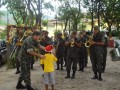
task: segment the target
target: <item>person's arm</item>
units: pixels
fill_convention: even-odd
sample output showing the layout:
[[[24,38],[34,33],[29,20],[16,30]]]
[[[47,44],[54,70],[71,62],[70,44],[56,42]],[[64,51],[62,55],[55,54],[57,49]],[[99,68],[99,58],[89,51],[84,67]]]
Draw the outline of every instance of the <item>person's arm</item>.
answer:
[[[104,42],[96,42],[95,45],[99,45],[103,46],[104,44]]]
[[[33,51],[29,51],[28,53],[34,56],[37,56],[41,58],[45,58],[45,56],[40,54]]]
[[[54,60],[55,61],[57,61],[56,55],[55,57],[53,54]]]
[[[74,43],[77,47],[81,47],[81,44],[76,41],[74,41]]]
[[[45,50],[45,47],[40,44],[39,43],[38,47],[43,50]]]

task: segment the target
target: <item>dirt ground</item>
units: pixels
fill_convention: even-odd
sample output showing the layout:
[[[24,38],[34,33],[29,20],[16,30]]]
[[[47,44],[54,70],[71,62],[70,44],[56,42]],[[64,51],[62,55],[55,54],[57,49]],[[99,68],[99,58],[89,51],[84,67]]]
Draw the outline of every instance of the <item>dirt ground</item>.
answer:
[[[56,75],[55,77],[56,79],[56,87],[55,85],[56,90],[120,90],[120,61],[116,61],[116,62],[111,61],[111,57],[110,56],[108,52],[107,60],[107,65],[105,73],[103,75],[103,81],[93,80],[91,80],[91,77],[93,77],[93,71],[92,73],[91,63],[89,59],[88,67],[86,67],[84,72],[81,72],[77,71],[76,76],[77,77],[73,80],[69,79],[65,79],[66,73],[65,69],[64,67],[64,71],[55,71]],[[13,69],[6,70],[6,67],[4,66],[0,68],[0,90],[16,90],[16,88],[15,88],[19,75],[20,74],[16,75],[15,72],[17,70]],[[42,73],[43,75],[43,72],[40,65],[39,66],[39,62],[36,62],[34,66],[34,70],[31,71],[31,77],[32,83],[32,87],[36,89],[34,90],[45,90],[44,87]],[[109,47],[108,51],[109,53],[110,48]],[[24,82],[23,83],[24,85]]]

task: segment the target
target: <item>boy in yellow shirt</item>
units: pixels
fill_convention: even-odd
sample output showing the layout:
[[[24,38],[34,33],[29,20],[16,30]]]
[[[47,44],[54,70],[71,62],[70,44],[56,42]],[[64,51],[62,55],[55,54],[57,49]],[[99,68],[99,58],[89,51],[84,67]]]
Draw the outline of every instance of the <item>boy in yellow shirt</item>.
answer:
[[[43,65],[44,65],[44,79],[45,89],[48,90],[48,85],[50,82],[52,90],[54,90],[55,81],[54,76],[54,62],[58,60],[57,59],[54,55],[54,54],[51,53],[53,48],[53,46],[51,45],[49,45],[45,47],[46,55],[45,53],[45,58],[40,60],[40,64]]]

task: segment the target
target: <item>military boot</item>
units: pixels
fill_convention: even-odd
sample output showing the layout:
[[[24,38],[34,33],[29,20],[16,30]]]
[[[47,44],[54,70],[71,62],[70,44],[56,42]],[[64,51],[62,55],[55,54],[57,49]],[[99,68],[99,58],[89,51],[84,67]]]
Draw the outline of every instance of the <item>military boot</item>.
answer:
[[[94,74],[93,78],[90,79],[98,79],[98,77],[97,72],[94,72]]]
[[[33,71],[33,64],[31,64],[31,68]]]
[[[28,90],[34,90],[30,85],[26,85],[27,89]]]
[[[70,71],[67,71],[67,76],[64,78],[66,79],[70,78]]]
[[[75,79],[75,72],[77,71],[73,71],[73,73],[71,79]]]
[[[19,68],[18,66],[15,74],[19,74],[20,72]]]
[[[65,70],[63,68],[63,64],[61,64],[61,70]]]
[[[26,86],[22,85],[20,80],[17,84],[16,89],[26,89]]]
[[[101,81],[103,80],[100,72],[99,75],[98,80]]]

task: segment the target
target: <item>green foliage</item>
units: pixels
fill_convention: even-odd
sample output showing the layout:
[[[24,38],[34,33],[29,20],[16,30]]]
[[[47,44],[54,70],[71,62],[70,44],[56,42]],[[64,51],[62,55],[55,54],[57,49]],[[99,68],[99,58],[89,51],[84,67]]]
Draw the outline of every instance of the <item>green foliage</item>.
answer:
[[[78,30],[78,25],[80,22],[80,20],[82,16],[80,6],[80,0],[59,0],[60,4],[61,4],[58,9],[59,9],[58,15],[60,16],[61,20],[65,22],[65,29],[64,29],[65,31],[68,24],[68,20],[69,21],[71,26],[70,25],[72,31],[73,30]]]
[[[2,11],[0,11],[0,20],[1,18],[4,14],[4,12]]]
[[[42,20],[42,24],[43,26],[47,26],[48,24],[48,20]]]
[[[61,33],[61,30],[55,30],[54,33],[54,35],[58,35],[56,34]]]
[[[6,30],[4,30],[4,31],[0,33],[0,39],[5,39],[6,37]]]
[[[51,10],[53,11],[54,9],[50,2],[44,2],[44,0],[4,0],[4,3],[3,1],[2,5],[6,5],[9,12],[12,14],[15,21],[17,25],[26,24],[24,25],[30,26],[34,26],[39,25],[39,27],[42,21],[42,19],[41,19],[43,15],[42,13],[42,9],[46,9],[50,11]]]

